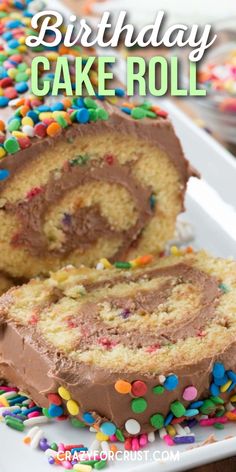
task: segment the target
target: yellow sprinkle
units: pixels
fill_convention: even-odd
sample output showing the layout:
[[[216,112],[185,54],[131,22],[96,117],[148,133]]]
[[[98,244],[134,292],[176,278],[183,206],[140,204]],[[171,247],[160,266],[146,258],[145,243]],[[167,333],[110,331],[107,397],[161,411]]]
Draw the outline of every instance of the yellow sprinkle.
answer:
[[[0,399],[0,406],[7,407],[9,407],[9,403],[6,398],[1,396]]]
[[[25,36],[23,36],[18,39],[18,40],[21,45],[24,44],[25,44]]]
[[[49,60],[50,61],[55,61],[58,57],[58,53],[54,52],[50,52],[46,54],[46,56]]]
[[[22,120],[22,124],[23,126],[27,125],[30,126],[34,126],[34,122],[33,121],[30,117],[26,116],[25,117],[24,116]]]
[[[4,94],[4,92],[2,88],[0,88],[0,96],[3,96]]]
[[[100,260],[100,264],[101,262],[105,268],[112,268],[112,264],[105,258],[103,258]]]
[[[96,433],[96,439],[99,441],[107,441],[109,440],[109,436],[105,434],[100,431]]]
[[[176,431],[174,427],[172,425],[168,425],[166,428],[167,431],[169,435],[174,437],[176,435]]]
[[[171,255],[175,256],[179,256],[183,254],[182,253],[180,249],[175,246],[172,246],[170,250]]]
[[[3,147],[0,147],[0,158],[3,158],[6,154],[6,152]]]
[[[70,399],[67,403],[67,409],[69,413],[73,416],[74,416],[78,415],[79,411],[79,407],[76,401]]]
[[[229,380],[229,381],[224,384],[224,385],[220,387],[220,391],[223,393],[224,393],[228,390],[232,383],[232,380]]]
[[[17,69],[15,68],[12,68],[8,69],[8,76],[13,79],[13,77],[14,79],[17,73]]]
[[[230,399],[231,402],[236,402],[236,395],[233,395]]]
[[[73,470],[77,471],[78,472],[91,472],[92,470],[92,466],[85,464],[76,464],[73,466]]]
[[[58,392],[62,399],[63,398],[64,400],[68,400],[67,401],[71,399],[71,396],[69,391],[65,388],[61,386],[61,387],[58,388]]]
[[[27,51],[27,48],[24,44],[19,46],[18,47],[19,52],[23,52],[23,53]]]
[[[22,132],[18,131],[14,131],[10,134],[13,134],[11,135],[17,138],[22,138],[26,137],[26,134]]]
[[[53,113],[51,112],[41,112],[39,115],[39,119],[43,121],[43,120],[48,119],[54,118],[53,117]]]

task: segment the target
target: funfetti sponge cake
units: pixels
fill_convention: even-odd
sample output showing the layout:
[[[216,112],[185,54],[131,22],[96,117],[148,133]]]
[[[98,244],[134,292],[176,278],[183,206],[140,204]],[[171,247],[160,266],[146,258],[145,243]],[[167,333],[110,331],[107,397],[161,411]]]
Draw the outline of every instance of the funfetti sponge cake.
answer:
[[[58,269],[69,263],[76,265],[94,265],[99,258],[106,257],[112,260],[128,260],[138,255],[162,252],[167,241],[173,237],[176,217],[182,210],[186,184],[192,172],[185,158],[179,141],[165,111],[149,103],[135,104],[126,99],[124,89],[116,87],[116,96],[106,99],[102,97],[61,97],[45,100],[31,95],[29,88],[31,54],[23,43],[26,36],[32,33],[30,26],[31,15],[29,10],[17,9],[17,2],[2,2],[1,7],[0,29],[3,41],[1,53],[0,85],[2,92],[0,99],[1,113],[0,134],[0,270],[14,277],[30,277]],[[85,51],[78,47],[68,50],[62,45],[55,51],[47,50],[38,52],[52,61],[52,71],[43,77],[49,80],[53,73],[53,65],[59,55],[69,56],[72,64],[71,77],[73,83],[73,58],[83,55],[86,62]],[[97,82],[96,68],[91,70],[91,77],[95,86]]]
[[[144,260],[140,259],[125,264],[126,269],[111,268],[106,270],[66,268],[54,273],[44,281],[34,280],[18,288],[13,288],[0,298],[0,320],[1,324],[0,347],[0,375],[27,393],[41,406],[48,408],[45,413],[52,417],[67,414],[77,418],[89,426],[95,424],[108,436],[118,434],[119,438],[139,435],[166,427],[196,417],[201,419],[201,414],[216,418],[220,408],[227,421],[227,414],[224,405],[230,400],[235,403],[236,372],[236,263],[229,260],[215,259],[204,253],[191,253],[178,257],[170,257],[139,267]]]

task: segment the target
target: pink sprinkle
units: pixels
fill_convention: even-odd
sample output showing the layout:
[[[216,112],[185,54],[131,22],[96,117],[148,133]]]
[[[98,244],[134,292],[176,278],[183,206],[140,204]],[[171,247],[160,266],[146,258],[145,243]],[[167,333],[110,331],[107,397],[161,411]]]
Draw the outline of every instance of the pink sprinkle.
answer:
[[[146,445],[148,443],[148,439],[147,434],[144,434],[140,436],[139,443],[141,447],[142,445],[142,447]]]
[[[62,461],[61,464],[64,468],[70,470],[68,469],[72,469],[72,467],[73,467],[69,461]]]
[[[33,411],[35,412],[32,412],[28,414],[28,418],[30,418],[37,417],[41,415],[38,411]]]
[[[137,438],[133,438],[132,441],[132,450],[134,451],[138,451],[140,449],[139,442]]]
[[[163,439],[166,443],[169,447],[170,446],[174,445],[174,442],[170,435],[165,435],[163,438]]]
[[[191,401],[195,399],[197,396],[197,389],[193,386],[188,386],[190,387],[186,387],[183,393],[183,399],[187,401]]]
[[[59,443],[58,446],[58,451],[63,452],[65,451],[65,448],[63,443]]]
[[[216,423],[221,423],[223,424],[227,422],[228,420],[228,418],[224,416],[223,417],[215,418],[217,417],[206,419],[200,420],[199,422],[200,426],[211,426],[215,424]]]
[[[117,440],[117,439],[116,435],[113,435],[109,437],[109,440],[112,442],[116,442]]]
[[[4,386],[0,386],[0,390],[4,390],[6,392],[14,391],[17,392],[18,390],[18,389],[14,387]]]

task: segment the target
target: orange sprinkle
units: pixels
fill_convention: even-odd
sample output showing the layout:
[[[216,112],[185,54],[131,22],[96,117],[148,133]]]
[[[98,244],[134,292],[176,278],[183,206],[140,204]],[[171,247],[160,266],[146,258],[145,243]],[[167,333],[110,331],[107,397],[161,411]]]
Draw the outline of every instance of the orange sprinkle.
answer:
[[[131,109],[135,107],[135,105],[131,103],[127,102],[123,102],[125,103],[122,103],[122,106],[126,108],[130,108]]]
[[[68,98],[64,98],[61,100],[63,104],[66,109],[72,106],[70,105],[72,104],[70,99]]]
[[[117,380],[115,384],[115,389],[118,393],[123,394],[127,394],[131,392],[131,387],[132,387],[130,383],[126,381],[122,380]]]
[[[57,136],[61,133],[62,129],[60,125],[58,123],[54,122],[50,124],[47,128],[47,132],[48,136],[53,137]]]
[[[30,109],[28,106],[24,105],[23,105],[20,110],[20,112],[23,117],[26,116],[27,112],[28,113]]]
[[[26,444],[30,444],[31,440],[31,438],[30,437],[26,437],[23,439],[23,443]]]
[[[231,411],[227,412],[226,411],[225,416],[231,421],[236,421],[236,413],[230,412]]]
[[[4,121],[0,120],[0,132],[3,132],[5,129],[5,125]]]
[[[190,246],[188,246],[185,251],[187,252],[185,253],[193,253],[194,252],[192,247]]]
[[[114,453],[116,453],[118,450],[117,446],[114,444],[113,443],[110,447],[110,450]]]
[[[144,265],[148,264],[153,260],[153,256],[151,255],[146,255],[139,257],[137,260],[138,263],[142,265]]]

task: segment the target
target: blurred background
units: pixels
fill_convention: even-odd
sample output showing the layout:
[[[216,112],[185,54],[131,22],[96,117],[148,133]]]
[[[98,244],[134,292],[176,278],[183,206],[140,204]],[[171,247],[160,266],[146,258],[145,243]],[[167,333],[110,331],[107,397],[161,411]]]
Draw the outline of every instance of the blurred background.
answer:
[[[217,40],[199,65],[199,86],[206,88],[208,92],[207,96],[200,99],[189,97],[177,99],[173,97],[172,100],[199,126],[211,134],[236,156],[236,0],[177,0],[147,0],[143,2],[139,0],[64,0],[64,4],[71,8],[78,15],[89,18],[91,24],[96,24],[104,10],[113,13],[114,21],[120,10],[128,11],[130,21],[138,29],[154,21],[157,10],[164,10],[166,14],[166,27],[178,23],[203,25],[207,23],[212,24],[218,36]],[[170,50],[163,51],[157,48],[153,49],[135,49],[135,53],[148,59],[153,55],[164,54],[168,56]],[[181,56],[183,63],[187,61],[187,53],[179,50],[174,53]],[[126,50],[121,48],[119,52],[124,56],[128,54],[134,55],[134,50]],[[182,67],[182,84],[187,81],[186,67]]]

